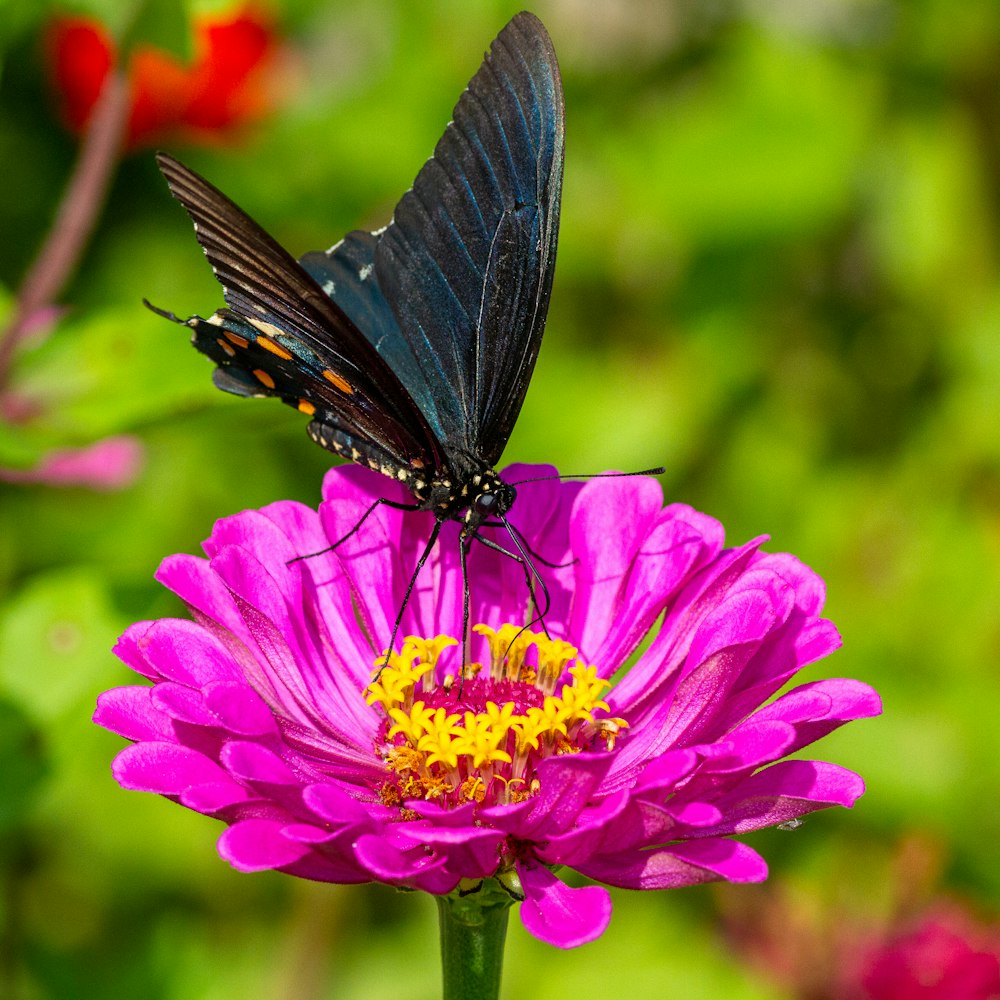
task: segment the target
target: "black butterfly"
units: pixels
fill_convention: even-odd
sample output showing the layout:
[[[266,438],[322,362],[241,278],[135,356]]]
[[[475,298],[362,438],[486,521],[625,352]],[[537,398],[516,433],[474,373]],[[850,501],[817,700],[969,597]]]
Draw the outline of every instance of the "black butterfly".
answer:
[[[507,527],[520,555],[501,550],[531,567],[522,539],[505,518],[517,492],[494,471],[522,405],[540,346],[550,296],[556,253],[564,147],[564,102],[556,56],[545,28],[533,14],[519,13],[502,30],[453,111],[453,119],[384,230],[373,233],[354,231],[328,251],[307,253],[298,262],[244,212],[196,173],[162,152],[156,157],[172,193],[192,218],[197,238],[223,287],[226,306],[207,319],[195,316],[185,320],[151,306],[156,312],[192,328],[194,345],[219,365],[212,374],[217,388],[243,396],[276,396],[312,417],[307,432],[323,448],[405,483],[416,501],[405,508],[432,511],[437,520],[410,584],[410,589],[446,520],[462,523],[461,562],[473,537],[500,549],[478,531],[492,520]]]

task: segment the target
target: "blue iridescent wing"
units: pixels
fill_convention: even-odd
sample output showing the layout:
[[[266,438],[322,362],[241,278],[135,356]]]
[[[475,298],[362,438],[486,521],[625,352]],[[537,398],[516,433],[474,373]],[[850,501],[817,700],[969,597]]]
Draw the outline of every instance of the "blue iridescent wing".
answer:
[[[564,101],[555,53],[544,27],[532,14],[521,13],[503,29],[454,110],[453,118],[434,152],[396,208],[391,224],[378,234],[354,233],[327,254],[307,254],[302,263],[322,287],[327,287],[399,377],[433,429],[453,472],[498,460],[520,410],[540,346],[551,289],[556,252],[564,147]]]
[[[353,322],[408,387],[423,388],[417,357],[410,343],[401,333],[393,311],[382,293],[374,272],[374,253],[380,234],[358,230],[350,233],[330,250],[309,252],[300,258],[299,263],[324,291]],[[425,391],[421,395],[421,409],[432,431],[439,441],[445,438],[445,429],[439,415],[435,399]]]

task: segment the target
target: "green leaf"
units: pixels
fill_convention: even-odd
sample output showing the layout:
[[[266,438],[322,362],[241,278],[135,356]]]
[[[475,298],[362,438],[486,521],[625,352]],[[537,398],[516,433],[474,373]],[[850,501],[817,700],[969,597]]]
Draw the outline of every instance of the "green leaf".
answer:
[[[139,306],[96,311],[67,320],[47,342],[19,357],[14,377],[20,393],[38,402],[44,412],[23,432],[32,442],[45,446],[84,444],[200,402],[214,399],[216,395],[206,375],[204,360],[187,346],[183,329],[168,324]]]
[[[11,702],[0,698],[0,757],[3,761],[3,780],[0,784],[0,834],[16,823],[19,816],[25,813],[49,772],[49,764],[40,731],[23,711]]]
[[[111,648],[124,623],[113,610],[103,582],[91,569],[58,570],[36,578],[9,602],[0,617],[0,685],[7,695],[37,719],[52,720],[84,697],[111,658]]]
[[[126,28],[119,41],[123,62],[138,44],[151,45],[174,56],[184,63],[190,62],[194,55],[193,34],[189,6],[186,0],[143,0],[137,6],[133,20]]]

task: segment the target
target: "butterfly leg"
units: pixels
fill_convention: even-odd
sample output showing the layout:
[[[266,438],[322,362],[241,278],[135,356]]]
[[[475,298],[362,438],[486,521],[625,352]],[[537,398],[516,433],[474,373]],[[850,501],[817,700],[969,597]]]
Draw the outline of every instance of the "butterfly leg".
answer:
[[[538,572],[526,550],[522,546],[518,536],[510,527],[507,521],[503,518],[503,526],[507,528],[519,554],[514,553],[476,531],[473,536],[487,547],[513,560],[521,565],[525,574],[525,580],[529,595],[538,613],[534,618],[521,629],[522,632],[537,622],[541,624],[546,636],[548,635],[545,619],[551,605],[551,598],[545,581]],[[544,609],[540,609],[536,599],[534,581],[536,581],[541,589],[544,600]]]
[[[579,561],[578,557],[563,563],[555,563],[543,557],[531,547],[522,533],[513,525],[508,522],[506,525],[498,521],[483,521],[479,527],[491,527],[495,528],[506,527],[511,534],[517,534],[523,548],[534,561],[550,568],[556,569],[567,568],[575,564]]]
[[[463,533],[460,537],[459,545],[460,561],[463,589],[462,639],[463,664],[469,663],[471,659],[470,610],[470,590],[467,565],[468,550],[473,536]],[[460,682],[464,680],[464,666]]]
[[[394,648],[396,638],[400,628],[402,618],[410,599],[418,577],[428,558],[438,538],[443,522],[435,519],[435,523],[423,552],[419,558],[413,573],[407,585],[403,600],[396,618],[385,656],[391,654]],[[412,509],[408,506],[403,509]],[[386,660],[383,658],[383,667]],[[376,680],[379,675],[375,674]]]
[[[377,498],[355,524],[350,531],[334,543],[321,550],[311,553],[297,556],[287,561],[286,566],[301,560],[310,559],[334,550],[358,532],[361,527],[371,514],[380,506],[384,505],[396,509],[406,511],[414,511],[422,509],[420,504],[411,504],[394,501],[383,498]]]

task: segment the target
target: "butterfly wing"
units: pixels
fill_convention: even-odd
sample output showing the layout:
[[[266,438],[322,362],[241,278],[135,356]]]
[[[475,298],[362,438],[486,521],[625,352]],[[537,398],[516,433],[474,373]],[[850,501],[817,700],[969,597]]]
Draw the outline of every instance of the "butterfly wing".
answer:
[[[274,395],[316,417],[314,421],[342,433],[352,443],[404,468],[411,465],[437,467],[442,462],[442,451],[422,412],[391,368],[348,316],[273,238],[220,191],[174,158],[161,153],[156,158],[172,193],[190,215],[198,239],[223,289],[227,307],[209,320],[191,318],[195,345],[219,364],[214,382],[222,389],[242,395]]]
[[[455,471],[498,460],[520,410],[538,352],[548,306],[556,252],[564,145],[564,104],[555,52],[543,25],[532,14],[521,13],[503,29],[454,110],[452,119],[434,152],[396,208],[392,223],[378,234],[354,233],[327,253],[307,254],[302,263],[367,333],[425,415]]]
[[[374,272],[374,254],[380,235],[359,230],[350,233],[330,250],[309,252],[300,258],[299,263],[324,291],[353,322],[386,361],[417,401],[432,431],[439,441],[444,439],[445,427],[440,418],[436,401],[421,378],[418,360],[410,343],[402,334],[393,311],[383,295]]]

